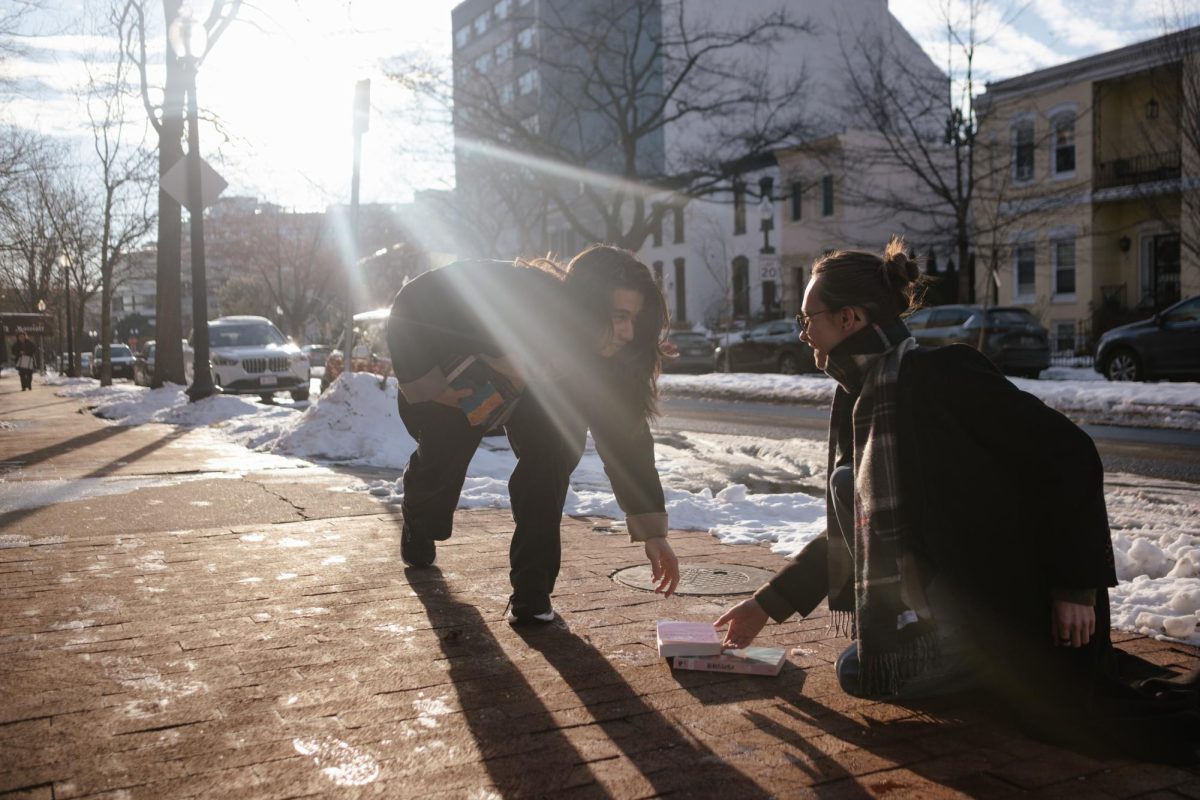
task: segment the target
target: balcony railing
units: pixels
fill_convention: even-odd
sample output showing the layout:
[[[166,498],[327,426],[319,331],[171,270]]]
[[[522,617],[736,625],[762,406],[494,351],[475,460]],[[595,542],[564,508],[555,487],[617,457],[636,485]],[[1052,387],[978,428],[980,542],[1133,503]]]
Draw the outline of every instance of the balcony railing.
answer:
[[[1150,153],[1098,163],[1095,172],[1095,188],[1101,189],[1176,179],[1181,177],[1180,156],[1179,150],[1161,153]]]

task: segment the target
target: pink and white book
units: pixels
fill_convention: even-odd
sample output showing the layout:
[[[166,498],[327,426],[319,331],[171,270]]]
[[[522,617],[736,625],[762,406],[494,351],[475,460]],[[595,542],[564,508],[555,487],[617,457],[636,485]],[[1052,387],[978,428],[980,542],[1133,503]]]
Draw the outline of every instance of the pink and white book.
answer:
[[[677,656],[672,659],[672,667],[676,669],[735,673],[752,675],[777,676],[781,670],[786,656],[785,650],[780,648],[751,647],[743,649],[730,649],[713,656]]]
[[[664,657],[681,656],[710,656],[722,653],[722,635],[709,622],[693,622],[661,620],[657,622],[657,642],[659,654]]]

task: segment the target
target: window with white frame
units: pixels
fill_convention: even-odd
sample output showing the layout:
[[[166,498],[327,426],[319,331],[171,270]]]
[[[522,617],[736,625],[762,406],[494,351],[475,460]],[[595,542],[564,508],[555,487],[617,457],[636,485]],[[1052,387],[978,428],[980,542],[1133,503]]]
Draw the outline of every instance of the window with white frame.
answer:
[[[470,37],[470,25],[458,29],[455,33],[455,40],[456,46],[461,47],[465,46],[468,42]]]
[[[1016,246],[1014,253],[1014,290],[1016,299],[1031,298],[1036,294],[1036,264],[1035,257],[1036,251],[1033,243],[1023,243]]]
[[[1032,119],[1022,119],[1014,124],[1012,130],[1012,159],[1013,179],[1019,182],[1031,181],[1034,176],[1034,125]]]
[[[1076,323],[1072,320],[1057,320],[1052,322],[1051,330],[1052,336],[1051,344],[1054,351],[1062,353],[1073,353],[1075,349]]]
[[[1052,152],[1052,174],[1059,175],[1074,173],[1076,162],[1075,133],[1075,114],[1069,110],[1055,115],[1051,120],[1052,134],[1051,138]]]
[[[509,40],[500,44],[495,50],[495,62],[497,65],[504,64],[512,58],[513,52],[513,42]]]
[[[511,0],[498,0],[493,7],[493,12],[498,20],[506,19],[511,9]]]
[[[517,39],[518,48],[522,51],[532,50],[535,43],[536,32],[534,26],[529,26],[518,32]]]
[[[492,61],[492,57],[491,53],[484,53],[476,58],[474,64],[476,71],[482,74],[486,73],[491,67]]]
[[[499,99],[502,104],[511,104],[514,98],[514,88],[512,82],[507,82],[499,87]]]
[[[831,216],[834,212],[834,184],[832,175],[824,175],[821,183],[822,201],[822,216]]]
[[[531,69],[520,75],[518,79],[518,86],[519,94],[523,96],[537,91],[540,85],[540,80],[539,73]]]
[[[1074,238],[1052,239],[1051,247],[1052,273],[1054,277],[1053,293],[1057,296],[1074,296],[1076,292],[1076,273],[1075,242]]]
[[[484,34],[488,27],[488,13],[484,12],[475,18],[473,23],[474,31],[477,36]]]

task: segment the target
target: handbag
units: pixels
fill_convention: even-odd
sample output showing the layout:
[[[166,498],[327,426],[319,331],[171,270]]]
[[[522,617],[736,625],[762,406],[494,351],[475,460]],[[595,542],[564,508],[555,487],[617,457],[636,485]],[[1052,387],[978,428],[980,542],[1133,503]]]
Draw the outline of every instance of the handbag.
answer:
[[[35,364],[33,356],[26,354],[22,354],[17,361],[17,369],[22,370],[32,370],[35,368]]]

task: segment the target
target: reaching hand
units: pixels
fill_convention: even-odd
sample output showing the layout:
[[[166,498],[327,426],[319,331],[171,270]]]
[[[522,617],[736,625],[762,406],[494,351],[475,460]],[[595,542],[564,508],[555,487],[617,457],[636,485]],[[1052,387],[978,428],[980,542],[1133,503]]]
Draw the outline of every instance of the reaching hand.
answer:
[[[1095,611],[1093,606],[1063,601],[1055,600],[1053,604],[1052,636],[1059,647],[1081,647],[1087,644],[1095,633]]]
[[[769,617],[756,600],[752,597],[735,605],[714,622],[714,627],[722,628],[728,623],[729,629],[722,646],[728,648],[741,649],[749,646],[768,621]]]
[[[674,592],[678,584],[680,577],[678,560],[665,536],[646,540],[645,545],[645,552],[652,568],[652,579],[655,586],[655,593],[662,592],[665,597],[670,597]]]

